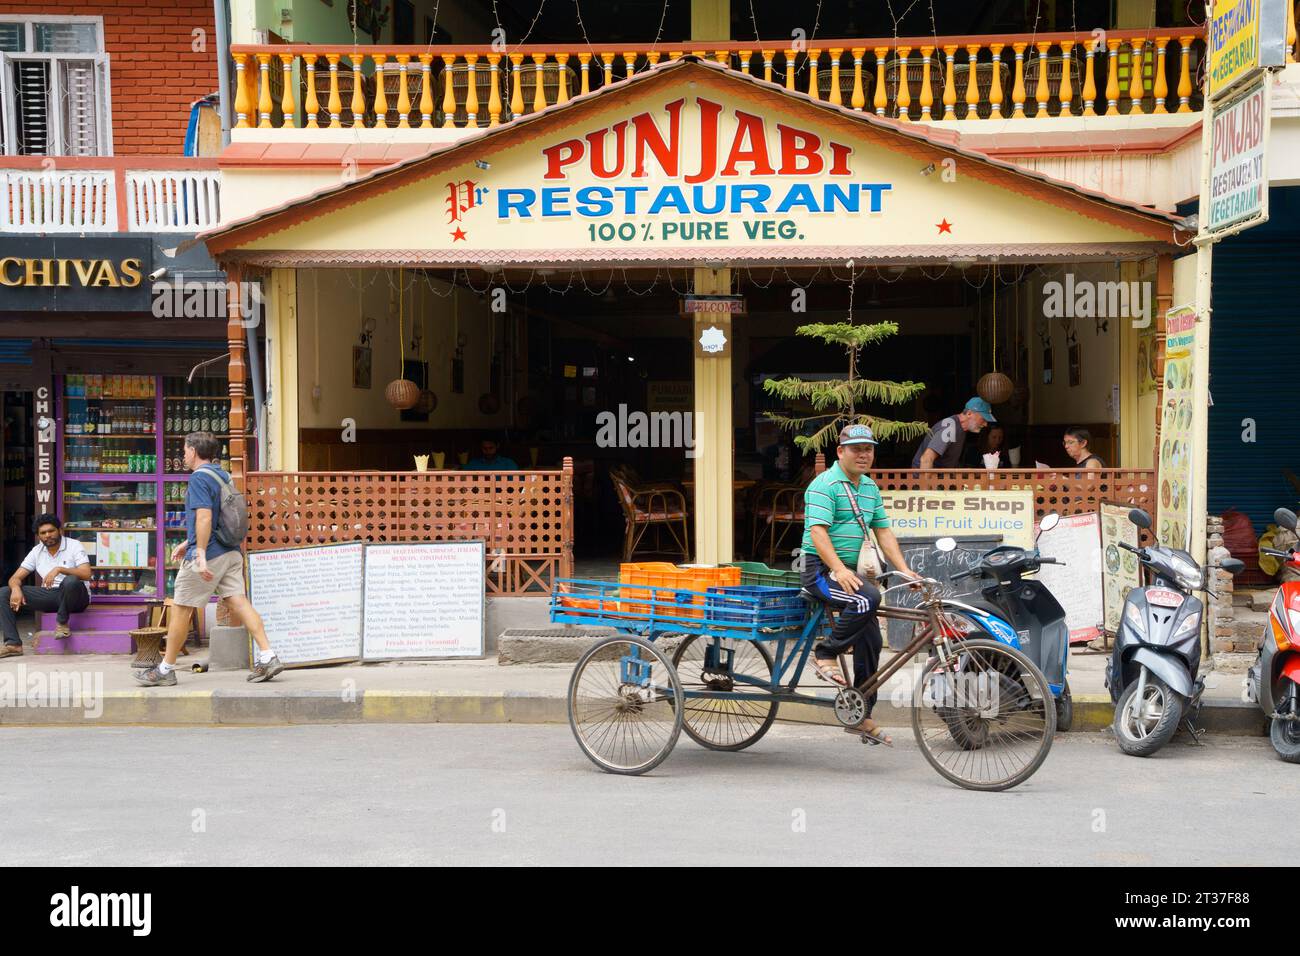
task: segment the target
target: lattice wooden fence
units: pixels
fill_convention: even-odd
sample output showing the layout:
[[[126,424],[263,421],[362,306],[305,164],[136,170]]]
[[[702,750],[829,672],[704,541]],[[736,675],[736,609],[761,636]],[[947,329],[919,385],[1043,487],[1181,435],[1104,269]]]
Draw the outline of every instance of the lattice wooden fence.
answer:
[[[249,550],[258,551],[360,540],[372,542],[483,540],[487,546],[486,584],[488,595],[548,594],[555,578],[572,576],[573,532],[573,463],[566,457],[560,470],[391,472],[251,472],[245,480],[250,513]]]
[[[1097,511],[1103,501],[1144,508],[1154,519],[1156,510],[1156,474],[1154,470],[1130,469],[1058,470],[1001,470],[990,472],[982,469],[870,471],[870,476],[884,490],[1016,490],[1028,487],[1034,490],[1036,519],[1054,511],[1064,516]]]

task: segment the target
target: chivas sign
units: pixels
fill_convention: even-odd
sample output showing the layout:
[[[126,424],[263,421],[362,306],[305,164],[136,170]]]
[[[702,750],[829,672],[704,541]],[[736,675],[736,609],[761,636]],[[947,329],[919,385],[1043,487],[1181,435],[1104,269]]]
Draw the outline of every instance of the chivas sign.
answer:
[[[0,238],[0,311],[142,311],[150,308],[149,274],[152,269],[152,243],[148,240],[129,238],[82,239],[78,238]]]

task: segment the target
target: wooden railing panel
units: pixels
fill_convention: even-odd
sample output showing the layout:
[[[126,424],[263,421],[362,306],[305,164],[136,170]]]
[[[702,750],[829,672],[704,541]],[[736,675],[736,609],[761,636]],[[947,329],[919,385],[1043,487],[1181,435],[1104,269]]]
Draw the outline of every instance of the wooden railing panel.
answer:
[[[1156,474],[1153,470],[1131,469],[1057,470],[1001,470],[990,472],[982,469],[910,470],[871,471],[870,475],[882,489],[894,491],[913,490],[940,490],[963,491],[1033,489],[1037,519],[1053,511],[1064,516],[1097,511],[1103,501],[1141,507],[1154,517],[1156,504]]]
[[[568,458],[560,470],[496,472],[437,471],[433,472],[253,472],[246,477],[250,516],[249,550],[258,551],[354,541],[381,542],[483,540],[487,551],[486,588],[490,595],[548,594],[556,578],[572,574],[572,464]]]

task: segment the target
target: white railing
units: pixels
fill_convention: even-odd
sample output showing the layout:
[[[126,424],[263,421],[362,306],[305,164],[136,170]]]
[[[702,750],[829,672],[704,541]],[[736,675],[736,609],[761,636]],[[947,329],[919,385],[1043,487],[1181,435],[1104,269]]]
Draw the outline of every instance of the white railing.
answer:
[[[0,232],[27,233],[64,233],[117,231],[118,227],[113,171],[53,170],[0,170]]]
[[[106,169],[0,169],[0,233],[95,233],[124,231],[168,233],[195,233],[220,224],[220,171],[214,168],[134,169],[108,158],[114,168]]]
[[[126,175],[126,203],[129,231],[152,232],[196,232],[218,225],[220,221],[220,172],[212,170],[127,171]]]

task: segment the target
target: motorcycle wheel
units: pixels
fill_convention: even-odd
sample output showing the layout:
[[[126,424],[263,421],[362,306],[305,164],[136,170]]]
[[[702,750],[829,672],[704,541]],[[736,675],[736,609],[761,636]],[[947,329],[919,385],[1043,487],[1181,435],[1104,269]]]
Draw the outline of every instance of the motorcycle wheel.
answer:
[[[1275,717],[1271,719],[1270,732],[1270,740],[1275,750],[1283,761],[1290,763],[1300,763],[1300,720]]]
[[[1132,756],[1147,757],[1153,755],[1172,739],[1182,719],[1184,699],[1153,673],[1148,673],[1140,712],[1134,711],[1138,681],[1134,681],[1124,690],[1116,706],[1113,727],[1116,739],[1122,752]]]
[[[1067,732],[1071,730],[1073,718],[1073,706],[1070,686],[1067,680],[1060,696],[1056,699],[1057,715],[1057,732]]]

